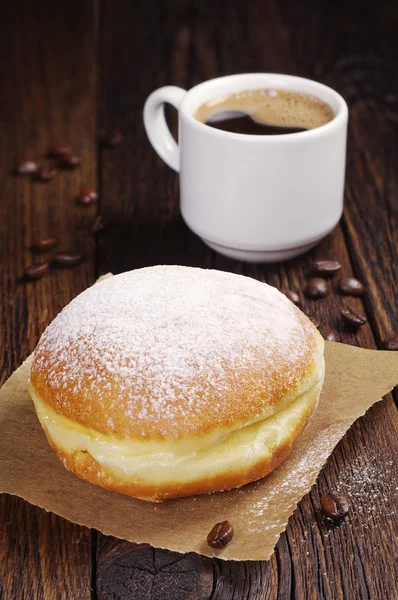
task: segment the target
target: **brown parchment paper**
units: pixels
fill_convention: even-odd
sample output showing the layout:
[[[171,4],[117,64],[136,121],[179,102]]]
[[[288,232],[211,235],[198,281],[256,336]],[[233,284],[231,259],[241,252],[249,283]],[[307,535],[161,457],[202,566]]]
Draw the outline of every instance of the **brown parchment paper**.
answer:
[[[148,503],[107,491],[83,481],[66,470],[49,446],[36,416],[28,391],[28,378],[31,361],[31,356],[14,373],[0,391],[0,491],[22,497],[29,502],[81,525],[97,529],[106,534],[184,553],[192,551],[209,556],[238,560],[265,560],[269,558],[280,535],[299,501],[310,489],[331,452],[353,422],[398,383],[398,353],[381,351],[365,350],[338,343],[326,342],[326,380],[318,408],[289,458],[273,473],[264,479],[239,490],[170,501],[160,505]],[[206,545],[206,536],[214,524],[225,519],[230,520],[236,530],[233,541],[224,549],[214,551]]]

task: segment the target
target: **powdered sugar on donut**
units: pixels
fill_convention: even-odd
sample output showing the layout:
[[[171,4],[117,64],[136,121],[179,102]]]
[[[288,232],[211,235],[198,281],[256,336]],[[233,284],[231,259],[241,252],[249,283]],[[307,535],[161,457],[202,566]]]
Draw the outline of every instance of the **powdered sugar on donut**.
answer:
[[[278,390],[285,392],[297,385],[300,378],[299,364],[313,348],[316,333],[312,325],[286,297],[274,288],[252,279],[230,273],[175,266],[157,266],[124,273],[102,281],[82,293],[65,308],[45,331],[35,353],[34,367],[56,397],[58,409],[67,415],[71,394],[79,398],[79,419],[83,422],[100,413],[109,428],[116,432],[125,431],[126,417],[143,438],[153,435],[176,438],[198,431],[198,421],[201,428],[211,428],[211,422],[232,423],[237,409],[244,420],[244,406],[234,407],[233,398],[243,398],[249,388],[253,390],[253,401],[249,412],[262,415],[267,405]],[[278,367],[283,363],[283,382],[278,374]]]

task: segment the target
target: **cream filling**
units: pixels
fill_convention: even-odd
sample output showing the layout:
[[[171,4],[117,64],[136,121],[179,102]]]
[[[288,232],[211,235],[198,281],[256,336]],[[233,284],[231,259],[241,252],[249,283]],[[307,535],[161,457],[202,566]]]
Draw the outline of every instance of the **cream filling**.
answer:
[[[272,416],[229,433],[212,446],[194,451],[190,448],[184,453],[184,440],[178,443],[178,454],[174,448],[166,443],[157,443],[157,451],[142,452],[146,443],[119,439],[90,430],[79,424],[57,413],[39,398],[32,388],[31,393],[39,420],[53,442],[66,454],[82,451],[87,452],[106,470],[114,472],[115,476],[136,481],[164,484],[171,482],[185,482],[215,476],[221,473],[244,471],[252,466],[261,458],[265,460],[272,455],[275,449],[289,441],[301,418],[319,395],[322,387],[324,375],[323,370],[320,377],[315,385]]]

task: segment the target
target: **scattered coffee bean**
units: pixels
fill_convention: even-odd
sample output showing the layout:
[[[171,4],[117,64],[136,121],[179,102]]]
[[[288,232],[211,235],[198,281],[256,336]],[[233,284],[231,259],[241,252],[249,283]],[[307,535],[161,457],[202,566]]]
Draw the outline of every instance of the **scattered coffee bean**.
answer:
[[[62,158],[67,155],[69,155],[71,151],[69,147],[65,145],[60,145],[52,147],[51,147],[48,152],[48,156],[50,157],[57,158]]]
[[[394,351],[398,351],[398,333],[393,333],[382,341],[382,348],[385,350]]]
[[[31,175],[37,172],[38,171],[38,167],[36,163],[32,161],[24,161],[26,162],[20,164],[18,168],[15,170],[16,174],[21,175]]]
[[[329,492],[322,495],[320,499],[321,506],[325,515],[330,518],[335,520],[339,520],[343,518],[347,515],[349,510],[348,503],[345,497],[340,494],[336,492]]]
[[[314,324],[314,326],[318,328],[320,324],[320,322],[317,318],[312,316],[308,316],[309,320]]]
[[[120,130],[116,129],[111,129],[101,136],[100,141],[101,145],[106,146],[115,146],[119,144],[123,141],[123,136]]]
[[[57,174],[58,172],[57,168],[51,165],[49,166],[43,167],[37,172],[36,177],[37,180],[43,182],[47,182],[54,178]]]
[[[330,260],[318,260],[313,263],[312,272],[314,275],[318,275],[327,277],[328,276],[332,276],[340,270],[342,265],[338,261]]]
[[[229,521],[225,520],[225,521],[218,523],[214,526],[210,532],[207,537],[207,542],[210,547],[215,548],[222,548],[226,546],[232,539],[234,534],[234,530],[232,526]]]
[[[78,203],[82,205],[87,206],[95,203],[98,199],[98,196],[97,191],[91,188],[85,188],[87,189],[82,189],[77,199]]]
[[[338,284],[338,289],[340,293],[344,295],[359,296],[363,295],[365,291],[364,285],[358,280],[352,277],[347,277],[340,280]]]
[[[286,288],[283,288],[279,290],[292,302],[297,305],[299,305],[301,304],[301,300],[298,294],[295,292],[291,290]]]
[[[57,238],[54,236],[50,236],[46,237],[40,238],[35,239],[32,245],[32,249],[33,249],[38,252],[45,252],[53,248],[57,245]]]
[[[93,224],[92,229],[93,233],[99,233],[103,231],[107,226],[108,224],[103,218],[101,215],[97,215],[97,216]]]
[[[367,319],[364,315],[358,312],[350,306],[345,306],[347,307],[342,308],[340,312],[342,317],[345,322],[354,327],[359,327],[366,323]]]
[[[83,257],[80,253],[69,251],[57,252],[54,259],[54,264],[59,267],[71,267],[76,265],[80,263]]]
[[[313,299],[325,298],[329,292],[329,288],[327,283],[325,279],[319,278],[310,278],[307,282],[304,290],[307,296]]]
[[[77,167],[81,164],[81,157],[77,155],[70,154],[66,154],[64,155],[63,155],[60,161],[60,167],[62,168],[73,169]]]
[[[324,339],[330,341],[336,341],[337,339],[336,332],[330,328],[325,326],[321,326],[320,325],[319,330]]]
[[[24,275],[26,279],[32,280],[36,280],[40,279],[49,272],[49,262],[39,263],[30,265],[25,271]]]

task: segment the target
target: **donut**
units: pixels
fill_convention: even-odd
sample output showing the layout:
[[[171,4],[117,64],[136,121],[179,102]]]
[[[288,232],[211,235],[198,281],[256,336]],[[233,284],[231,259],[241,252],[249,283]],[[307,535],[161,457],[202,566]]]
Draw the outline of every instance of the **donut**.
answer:
[[[262,478],[271,472],[288,456],[316,408],[324,378],[324,341],[314,325],[296,306],[274,287],[248,277],[220,271],[179,266],[155,266],[122,273],[97,283],[76,297],[45,330],[34,353],[30,376],[30,392],[37,415],[50,444],[68,470],[93,484],[147,501],[161,502],[167,499],[234,489]]]

